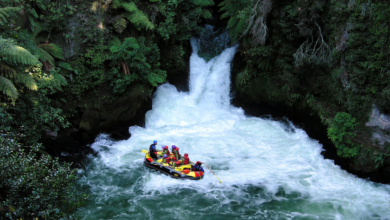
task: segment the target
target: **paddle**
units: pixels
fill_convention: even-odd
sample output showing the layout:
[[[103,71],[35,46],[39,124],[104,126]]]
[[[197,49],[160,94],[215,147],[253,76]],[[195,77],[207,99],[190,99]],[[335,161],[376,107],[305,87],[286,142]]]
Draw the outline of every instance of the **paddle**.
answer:
[[[222,181],[214,174],[214,172],[207,166],[208,165],[203,162],[200,163],[203,163],[205,166],[206,164],[206,166],[215,176],[219,181],[222,185]]]

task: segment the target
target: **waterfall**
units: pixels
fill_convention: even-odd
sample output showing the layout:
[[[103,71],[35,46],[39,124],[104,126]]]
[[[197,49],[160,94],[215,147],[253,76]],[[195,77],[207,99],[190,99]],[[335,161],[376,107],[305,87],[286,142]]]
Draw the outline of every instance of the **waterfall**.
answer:
[[[81,178],[78,184],[91,196],[86,206],[81,209],[79,214],[86,219],[252,219],[390,219],[389,194],[390,187],[358,178],[340,169],[333,161],[324,159],[321,155],[322,145],[315,140],[309,138],[305,132],[291,124],[282,123],[269,119],[246,116],[243,110],[230,105],[230,68],[237,46],[224,49],[221,54],[207,61],[198,56],[199,39],[191,39],[193,50],[190,60],[189,92],[178,92],[175,87],[167,83],[159,86],[153,97],[153,107],[146,115],[145,128],[135,126],[128,128],[132,138],[121,141],[113,141],[103,134],[99,136],[91,147],[98,152],[98,156],[89,156],[87,169],[80,172]],[[198,181],[174,179],[143,166],[144,155],[140,150],[147,149],[154,139],[158,141],[158,149],[162,145],[175,145],[179,147],[181,154],[188,153],[191,161],[202,161],[209,165],[222,181],[223,185],[206,169],[205,178]]]

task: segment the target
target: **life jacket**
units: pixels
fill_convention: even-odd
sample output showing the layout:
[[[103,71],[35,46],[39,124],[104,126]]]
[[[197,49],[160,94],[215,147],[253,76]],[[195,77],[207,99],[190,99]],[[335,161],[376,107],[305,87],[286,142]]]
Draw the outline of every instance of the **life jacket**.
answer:
[[[184,164],[189,164],[189,157],[184,157]]]
[[[164,162],[169,164],[171,160],[171,158],[169,157],[163,159],[167,162]]]

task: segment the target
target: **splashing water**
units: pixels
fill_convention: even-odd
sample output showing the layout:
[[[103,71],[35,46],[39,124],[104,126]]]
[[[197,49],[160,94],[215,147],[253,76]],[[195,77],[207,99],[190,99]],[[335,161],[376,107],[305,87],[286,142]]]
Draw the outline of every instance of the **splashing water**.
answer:
[[[316,140],[310,139],[304,131],[291,124],[287,125],[273,120],[245,116],[243,110],[230,105],[230,63],[236,51],[236,47],[227,48],[218,56],[207,62],[197,55],[199,41],[192,39],[191,43],[194,51],[190,59],[190,93],[178,92],[175,87],[169,84],[163,84],[156,91],[153,100],[153,109],[146,114],[146,127],[130,127],[131,138],[123,141],[112,141],[105,135],[100,135],[91,147],[99,153],[97,157],[89,156],[87,169],[82,174],[79,183],[91,196],[87,204],[78,213],[85,219],[390,219],[390,187],[360,179],[342,170],[330,160],[326,160],[321,156],[322,146]],[[188,153],[191,161],[204,161],[224,183],[222,184],[206,169],[205,178],[198,181],[174,179],[143,166],[144,155],[140,150],[147,149],[154,139],[158,140],[158,146],[174,144],[180,148],[181,154]]]

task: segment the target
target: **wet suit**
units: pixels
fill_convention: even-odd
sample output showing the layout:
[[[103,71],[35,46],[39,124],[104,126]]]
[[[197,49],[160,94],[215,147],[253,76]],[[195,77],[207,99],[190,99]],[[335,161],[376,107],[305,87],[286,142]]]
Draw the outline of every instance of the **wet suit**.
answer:
[[[153,145],[155,149],[156,144],[151,144],[150,146],[149,153],[150,157],[151,157],[155,160],[157,160],[158,159],[157,154],[157,150],[152,148]]]
[[[192,169],[194,171],[199,171],[204,172],[204,169],[201,167],[202,166],[197,164],[193,166]]]
[[[170,151],[168,149],[164,149],[162,153],[162,155],[166,154],[169,158],[170,156]]]
[[[172,152],[177,159],[181,159],[181,156],[179,152],[179,148],[177,146],[176,149],[172,150]]]

